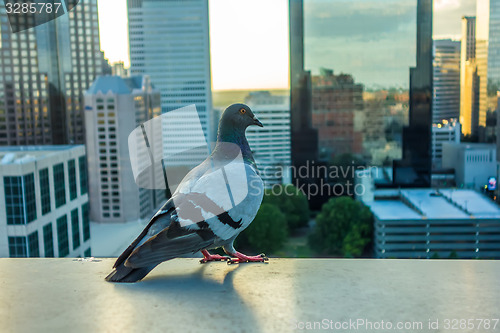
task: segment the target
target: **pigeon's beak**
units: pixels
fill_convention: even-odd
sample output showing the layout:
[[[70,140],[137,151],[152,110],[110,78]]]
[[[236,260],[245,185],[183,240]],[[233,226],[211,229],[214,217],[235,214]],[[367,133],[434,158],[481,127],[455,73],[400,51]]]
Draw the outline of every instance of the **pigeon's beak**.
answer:
[[[254,124],[255,125],[259,126],[260,127],[264,127],[262,123],[257,119],[258,118],[254,116],[253,118]]]

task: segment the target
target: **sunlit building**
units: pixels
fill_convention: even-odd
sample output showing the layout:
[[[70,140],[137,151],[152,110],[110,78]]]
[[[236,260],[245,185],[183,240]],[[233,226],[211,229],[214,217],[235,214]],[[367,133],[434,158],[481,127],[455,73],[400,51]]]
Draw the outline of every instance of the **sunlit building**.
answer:
[[[131,63],[130,70],[131,75],[148,75],[152,83],[161,93],[161,108],[163,114],[192,104],[196,106],[197,114],[181,115],[173,121],[177,124],[164,133],[163,138],[167,148],[173,144],[177,150],[182,149],[188,150],[192,148],[190,138],[203,139],[210,141],[215,139],[216,129],[212,128],[212,105],[209,30],[209,14],[208,1],[202,0],[170,1],[142,0],[127,0],[128,6],[130,58]],[[197,165],[205,156],[193,155],[185,155],[179,163]],[[203,133],[198,132],[200,122]]]
[[[432,112],[432,119],[433,123],[437,123],[443,120],[458,119],[460,115],[460,53],[461,45],[460,41],[456,41],[448,39],[433,40],[433,89]]]
[[[153,117],[160,115],[161,111],[159,91],[153,89],[147,76],[136,76],[128,78],[123,78],[116,76],[103,76],[97,78],[85,95],[86,109],[85,113],[86,133],[86,144],[88,155],[89,185],[90,199],[90,217],[93,222],[119,222],[136,221],[150,216],[165,199],[165,189],[145,189],[138,186],[134,177],[130,157],[137,157],[129,152],[128,140],[129,136],[135,128]],[[149,161],[149,156],[142,156],[140,163]],[[163,183],[163,176],[159,181]]]
[[[477,74],[476,58],[476,17],[462,17],[462,24],[461,54],[460,61],[460,116],[459,120],[462,127],[462,133],[465,135],[477,134],[479,123],[479,82]]]
[[[487,112],[495,110],[495,107],[491,108],[489,102],[490,96],[496,103],[496,91],[492,88],[500,85],[500,0],[477,0],[476,19],[476,58],[479,80],[479,126],[486,127],[486,120]]]
[[[0,145],[31,145],[84,143],[83,94],[96,77],[107,70],[107,64],[100,49],[97,0],[82,0],[65,15],[35,27],[12,33],[5,7],[0,7],[1,40],[0,51]],[[27,14],[23,22],[36,19]]]
[[[83,145],[74,146],[64,145],[22,146],[0,148],[0,257],[91,257],[88,193],[87,171],[85,149]]]

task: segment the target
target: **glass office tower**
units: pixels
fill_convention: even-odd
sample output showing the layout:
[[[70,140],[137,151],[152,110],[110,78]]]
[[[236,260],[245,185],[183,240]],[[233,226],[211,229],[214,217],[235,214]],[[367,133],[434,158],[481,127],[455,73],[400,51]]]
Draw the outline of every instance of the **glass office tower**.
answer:
[[[83,94],[97,76],[108,72],[108,66],[100,50],[97,5],[96,0],[82,0],[75,6],[65,6],[65,10],[71,8],[68,13],[48,22],[32,28],[24,27],[17,32],[12,32],[11,25],[18,28],[21,20],[33,20],[33,17],[16,17],[16,21],[10,21],[4,6],[0,8],[1,35],[0,56],[0,145],[33,145],[84,143]]]
[[[312,100],[311,79],[310,72],[304,70],[304,63],[303,0],[289,0],[289,9],[290,67],[290,92],[291,132],[292,156],[292,164],[297,168],[317,160],[318,148],[318,139],[317,130],[312,127]],[[309,182],[305,178],[298,182],[304,181]]]
[[[416,67],[410,69],[410,86],[409,125],[403,129],[403,159],[394,161],[393,167],[393,184],[400,187],[429,187],[431,183],[432,155],[431,130],[432,124],[433,67],[432,40],[433,0],[418,0],[417,7],[417,48]]]

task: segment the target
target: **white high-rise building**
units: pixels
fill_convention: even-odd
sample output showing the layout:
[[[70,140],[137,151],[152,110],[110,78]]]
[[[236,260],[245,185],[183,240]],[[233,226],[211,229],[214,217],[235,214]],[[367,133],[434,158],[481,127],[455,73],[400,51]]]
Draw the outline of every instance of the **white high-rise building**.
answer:
[[[449,39],[433,40],[433,88],[432,113],[433,123],[438,123],[445,119],[459,119],[460,115],[460,67],[461,45],[460,41],[456,41]]]
[[[28,146],[0,147],[0,257],[91,257],[87,173],[85,149],[83,145],[74,146],[64,145],[52,146]]]
[[[160,102],[159,92],[153,89],[147,76],[136,76],[128,78],[124,78],[117,76],[103,76],[97,78],[85,95],[85,101],[86,145],[88,153],[89,186],[90,198],[90,217],[93,222],[121,222],[136,221],[140,219],[150,217],[166,198],[165,187],[154,190],[138,187],[132,169],[131,158],[138,158],[129,153],[128,138],[134,129],[153,117],[160,115]],[[148,163],[150,157],[146,154],[140,158],[139,163]],[[164,180],[162,176],[158,181],[163,184]],[[157,176],[152,174],[146,174],[146,176]]]
[[[203,134],[207,141],[214,140],[216,129],[212,129],[211,112],[212,106],[211,85],[208,1],[204,0],[128,0],[129,34],[130,47],[131,75],[149,75],[153,84],[161,93],[161,102],[162,114],[171,111],[194,104],[199,114],[179,115],[179,119],[169,119],[176,124],[163,132],[164,148],[175,144],[175,150],[183,149],[188,150],[194,148],[190,138],[194,138],[198,141]],[[193,152],[193,156],[185,155],[179,163],[197,165],[203,157]],[[199,132],[200,122],[204,134]]]
[[[271,95],[268,91],[251,92],[246,98],[245,102],[264,125],[263,128],[252,126],[247,129],[247,138],[265,185],[267,189],[276,184],[283,184],[290,183],[291,149],[290,124],[290,113],[289,96],[285,96]]]

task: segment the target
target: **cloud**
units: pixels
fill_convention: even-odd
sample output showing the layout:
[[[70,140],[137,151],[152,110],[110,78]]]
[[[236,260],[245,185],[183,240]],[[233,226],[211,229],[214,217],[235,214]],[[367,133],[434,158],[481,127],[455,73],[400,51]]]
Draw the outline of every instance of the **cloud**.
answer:
[[[387,86],[408,86],[409,67],[415,65],[416,13],[415,1],[411,0],[386,1],[366,0],[356,2],[341,0],[336,1],[306,0],[305,9],[305,54],[306,68],[311,69],[315,74],[321,66],[331,68],[337,73],[342,72],[352,74],[357,81],[368,86],[380,85]]]
[[[470,0],[435,0],[434,7],[434,18],[433,22],[434,26],[434,34],[436,37],[451,36],[459,36],[461,32],[461,18],[464,16],[475,16],[476,12],[476,1]]]
[[[304,14],[305,18],[305,55],[306,67],[316,73],[320,67],[329,67],[335,71],[353,74],[356,80],[367,85],[408,86],[409,68],[415,65],[416,39],[416,10],[417,0],[305,0]],[[465,15],[475,15],[475,0],[434,0],[434,37],[459,36],[461,32],[461,18]]]
[[[383,5],[379,3],[372,1],[353,2],[344,0],[327,2],[310,0],[305,3],[305,32],[306,36],[315,36],[350,37],[365,40],[371,40],[383,38],[395,31],[406,28],[408,21],[415,20],[415,6],[408,1],[387,2]]]

